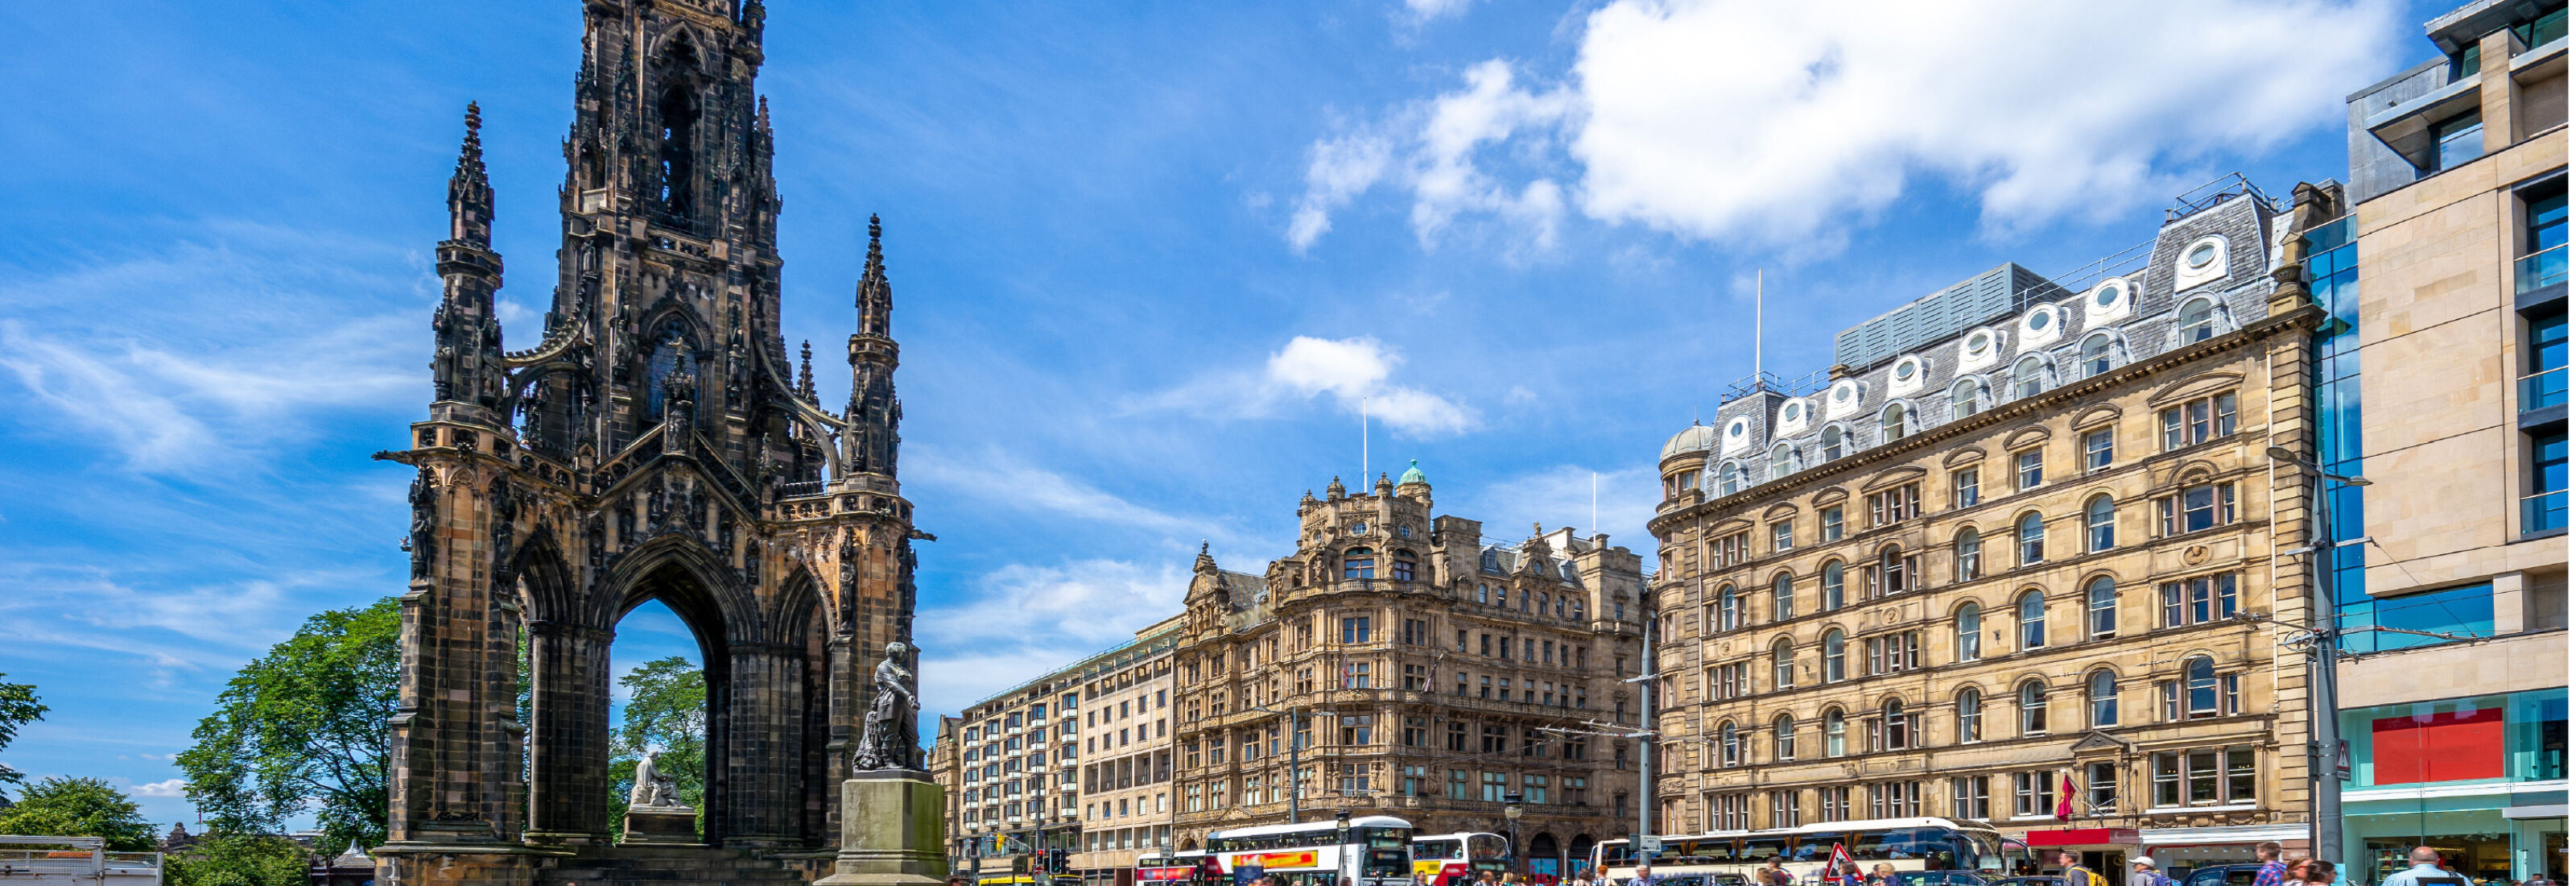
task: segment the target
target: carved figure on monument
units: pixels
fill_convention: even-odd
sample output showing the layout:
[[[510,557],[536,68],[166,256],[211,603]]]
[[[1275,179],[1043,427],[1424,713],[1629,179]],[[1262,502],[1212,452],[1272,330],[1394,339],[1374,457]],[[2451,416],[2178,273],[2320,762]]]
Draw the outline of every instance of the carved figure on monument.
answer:
[[[410,502],[413,510],[409,548],[412,559],[412,577],[416,579],[428,577],[435,547],[436,491],[430,480],[431,472],[427,467],[420,467],[410,489]]]
[[[917,701],[913,688],[914,674],[901,664],[911,649],[908,644],[897,641],[889,643],[874,673],[872,706],[865,718],[860,743],[853,756],[853,770],[858,772],[917,769],[918,739],[913,724]]]
[[[657,764],[658,751],[648,747],[644,751],[637,764],[633,786],[630,791],[629,807],[667,808],[679,806],[675,777],[659,772]]]

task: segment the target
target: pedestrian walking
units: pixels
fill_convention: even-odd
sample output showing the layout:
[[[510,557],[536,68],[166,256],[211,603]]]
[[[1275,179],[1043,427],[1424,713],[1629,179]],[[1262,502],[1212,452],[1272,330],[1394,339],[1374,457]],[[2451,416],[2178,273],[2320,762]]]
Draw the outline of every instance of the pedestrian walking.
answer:
[[[2382,886],[2470,886],[2466,877],[2442,867],[2442,857],[2438,851],[2428,846],[2416,846],[2408,854],[2409,868],[2390,875],[2382,882]]]

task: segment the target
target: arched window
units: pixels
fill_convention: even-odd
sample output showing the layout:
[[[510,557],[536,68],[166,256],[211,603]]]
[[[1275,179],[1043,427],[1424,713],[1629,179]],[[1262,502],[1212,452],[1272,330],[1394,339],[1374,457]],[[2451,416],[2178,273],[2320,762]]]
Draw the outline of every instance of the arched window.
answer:
[[[1981,658],[1981,608],[1971,601],[1961,607],[1956,618],[1956,644],[1958,661],[1965,662],[1975,661]]]
[[[2109,576],[2100,576],[2088,583],[2086,592],[2087,608],[2086,624],[2090,635],[2097,640],[2117,635],[2117,600],[2115,584]]]
[[[1954,558],[1956,565],[1956,580],[1964,582],[1978,579],[1981,574],[1981,538],[1975,527],[1964,527],[1957,535],[1954,542]]]
[[[1845,715],[1840,708],[1828,708],[1824,713],[1822,720],[1822,728],[1825,744],[1825,754],[1829,757],[1839,757],[1847,754],[1846,737],[1847,727]]]
[[[2023,566],[2038,564],[2044,560],[2045,525],[2041,515],[2036,512],[2029,512],[2022,517],[2019,524],[2018,537],[2019,564]]]
[[[2222,331],[2219,327],[2220,314],[2211,299],[2201,298],[2187,302],[2177,314],[2176,324],[2181,344],[2187,344],[2207,340]]]
[[[1413,552],[1406,550],[1398,550],[1393,553],[1390,563],[1392,580],[1409,582],[1415,580],[1417,562]]]
[[[1972,687],[1960,692],[1956,700],[1957,741],[1962,744],[1971,743],[1982,740],[1982,695],[1980,691]]]
[[[1789,715],[1783,714],[1776,717],[1773,722],[1774,755],[1775,760],[1786,761],[1796,759],[1795,744],[1794,719]]]
[[[1913,430],[1914,422],[1910,409],[1905,403],[1890,403],[1882,412],[1880,419],[1880,439],[1882,443],[1895,441],[1905,436]]]
[[[2113,339],[2109,333],[2101,333],[2088,338],[2082,344],[2079,356],[2079,376],[2088,378],[2107,372],[2115,366],[2115,351]]]
[[[2022,683],[2018,695],[2021,734],[2034,735],[2046,734],[2048,730],[2045,686],[2038,679]]]
[[[1820,602],[1823,611],[1836,611],[1844,606],[1844,564],[1837,560],[1826,562],[1820,570]]]
[[[2088,552],[2098,552],[2111,549],[2117,543],[2114,524],[2115,508],[2112,497],[2106,493],[2089,499],[2085,507],[2085,533]]]
[[[2044,391],[2048,386],[2049,367],[2045,359],[2037,355],[2023,357],[2016,365],[2013,375],[2013,394],[2016,399],[2032,397]]]
[[[1782,638],[1773,644],[1771,652],[1773,675],[1773,686],[1775,690],[1787,690],[1795,687],[1795,667],[1793,647],[1788,639]]]
[[[1742,625],[1742,613],[1739,607],[1739,598],[1734,589],[1731,586],[1719,589],[1719,617],[1716,631],[1733,631]]]
[[[1784,621],[1795,617],[1794,589],[1791,576],[1785,572],[1775,577],[1772,588],[1772,605],[1771,620],[1776,621]]]
[[[2196,656],[2184,661],[2185,685],[2188,702],[2188,716],[2195,719],[2216,716],[2219,712],[2219,681],[2215,671],[2214,660],[2206,656]]]
[[[662,95],[657,107],[659,118],[656,197],[663,211],[673,216],[685,219],[695,214],[691,184],[694,179],[694,137],[698,114],[697,103],[685,81],[673,85]],[[694,55],[683,42],[674,51],[674,64],[686,64],[682,55]]]
[[[1743,764],[1741,737],[1735,725],[1729,722],[1722,725],[1719,730],[1719,739],[1722,767],[1737,767]]]
[[[1986,408],[1988,397],[1983,382],[1975,378],[1963,378],[1955,382],[1950,392],[1951,419],[1955,421],[1969,417]]]
[[[1821,432],[1821,457],[1828,461],[1838,459],[1844,456],[1846,447],[1845,432],[1839,425],[1829,425]]]
[[[1343,560],[1343,579],[1367,579],[1374,578],[1376,561],[1373,550],[1362,547],[1346,550]]]
[[[1822,639],[1822,656],[1824,664],[1824,680],[1829,683],[1845,680],[1845,641],[1843,633],[1839,628],[1827,630]]]
[[[1721,495],[1732,494],[1741,490],[1744,486],[1744,475],[1740,465],[1730,462],[1721,467],[1720,474],[1719,491]]]
[[[1885,748],[1892,750],[1904,749],[1910,747],[1911,732],[1909,718],[1899,700],[1891,699],[1882,705],[1880,720]]]
[[[2042,592],[2034,590],[2023,594],[2017,602],[2020,642],[2020,647],[2025,650],[2043,648],[2046,644],[2045,603]]]
[[[1875,572],[1877,580],[1870,590],[1873,598],[1885,597],[1913,590],[1917,579],[1912,573],[1912,567],[1917,565],[1916,558],[1906,557],[1896,545],[1890,544],[1880,548]]]
[[[2097,670],[2087,679],[2087,694],[2091,725],[2095,727],[2115,726],[2118,722],[2118,702],[2115,677],[2110,670]]]
[[[1778,479],[1796,472],[1798,466],[1794,447],[1785,442],[1777,445],[1772,450],[1770,462],[1770,479]]]

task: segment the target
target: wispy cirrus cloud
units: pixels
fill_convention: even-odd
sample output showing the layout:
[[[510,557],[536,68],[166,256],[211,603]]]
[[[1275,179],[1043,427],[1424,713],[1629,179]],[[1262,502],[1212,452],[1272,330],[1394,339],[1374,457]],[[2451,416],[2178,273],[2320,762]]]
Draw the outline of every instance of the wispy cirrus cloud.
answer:
[[[916,627],[925,651],[922,677],[924,710],[955,711],[992,694],[1132,638],[1136,631],[1179,612],[1191,573],[1186,560],[1176,559],[1155,566],[1119,559],[1074,559],[1054,565],[1010,564],[975,579],[966,592],[922,609]]]
[[[430,283],[416,256],[376,244],[261,226],[214,224],[214,237],[63,269],[17,275],[0,286],[0,301],[13,315],[0,325],[0,379],[13,382],[33,405],[57,420],[25,427],[104,441],[133,471],[174,472],[212,464],[236,463],[283,440],[310,433],[323,413],[387,408],[421,389],[422,318],[401,308]],[[123,306],[115,313],[96,311],[103,303]]]

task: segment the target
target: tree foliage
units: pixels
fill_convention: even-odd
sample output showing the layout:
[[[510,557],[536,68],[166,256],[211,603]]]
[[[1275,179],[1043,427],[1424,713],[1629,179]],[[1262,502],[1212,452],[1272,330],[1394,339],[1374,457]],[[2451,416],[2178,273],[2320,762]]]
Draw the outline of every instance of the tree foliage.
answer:
[[[631,692],[621,722],[612,739],[610,773],[612,781],[611,821],[622,821],[641,755],[647,746],[660,750],[655,766],[661,773],[674,777],[681,803],[700,809],[703,816],[706,719],[706,689],[702,670],[677,656],[646,662],[618,679]]]
[[[310,617],[294,635],[242,669],[218,698],[217,709],[193,731],[196,744],[176,761],[187,777],[187,794],[217,833],[248,834],[280,831],[287,819],[310,808],[326,835],[326,846],[355,841],[372,847],[384,839],[388,796],[388,722],[398,703],[400,613],[395,599],[389,597],[367,607],[325,611]]]
[[[152,824],[144,819],[136,803],[103,780],[94,778],[52,777],[28,787],[12,807],[0,810],[0,833],[47,836],[85,836],[106,838],[107,848],[113,851],[149,851],[156,845]]]
[[[0,682],[0,749],[4,749],[11,743],[20,727],[41,718],[48,708],[38,702],[33,685]],[[0,785],[14,784],[23,781],[24,774],[0,763]]]
[[[291,839],[272,835],[217,833],[201,838],[182,852],[166,858],[166,872],[173,886],[304,886],[312,855]]]

